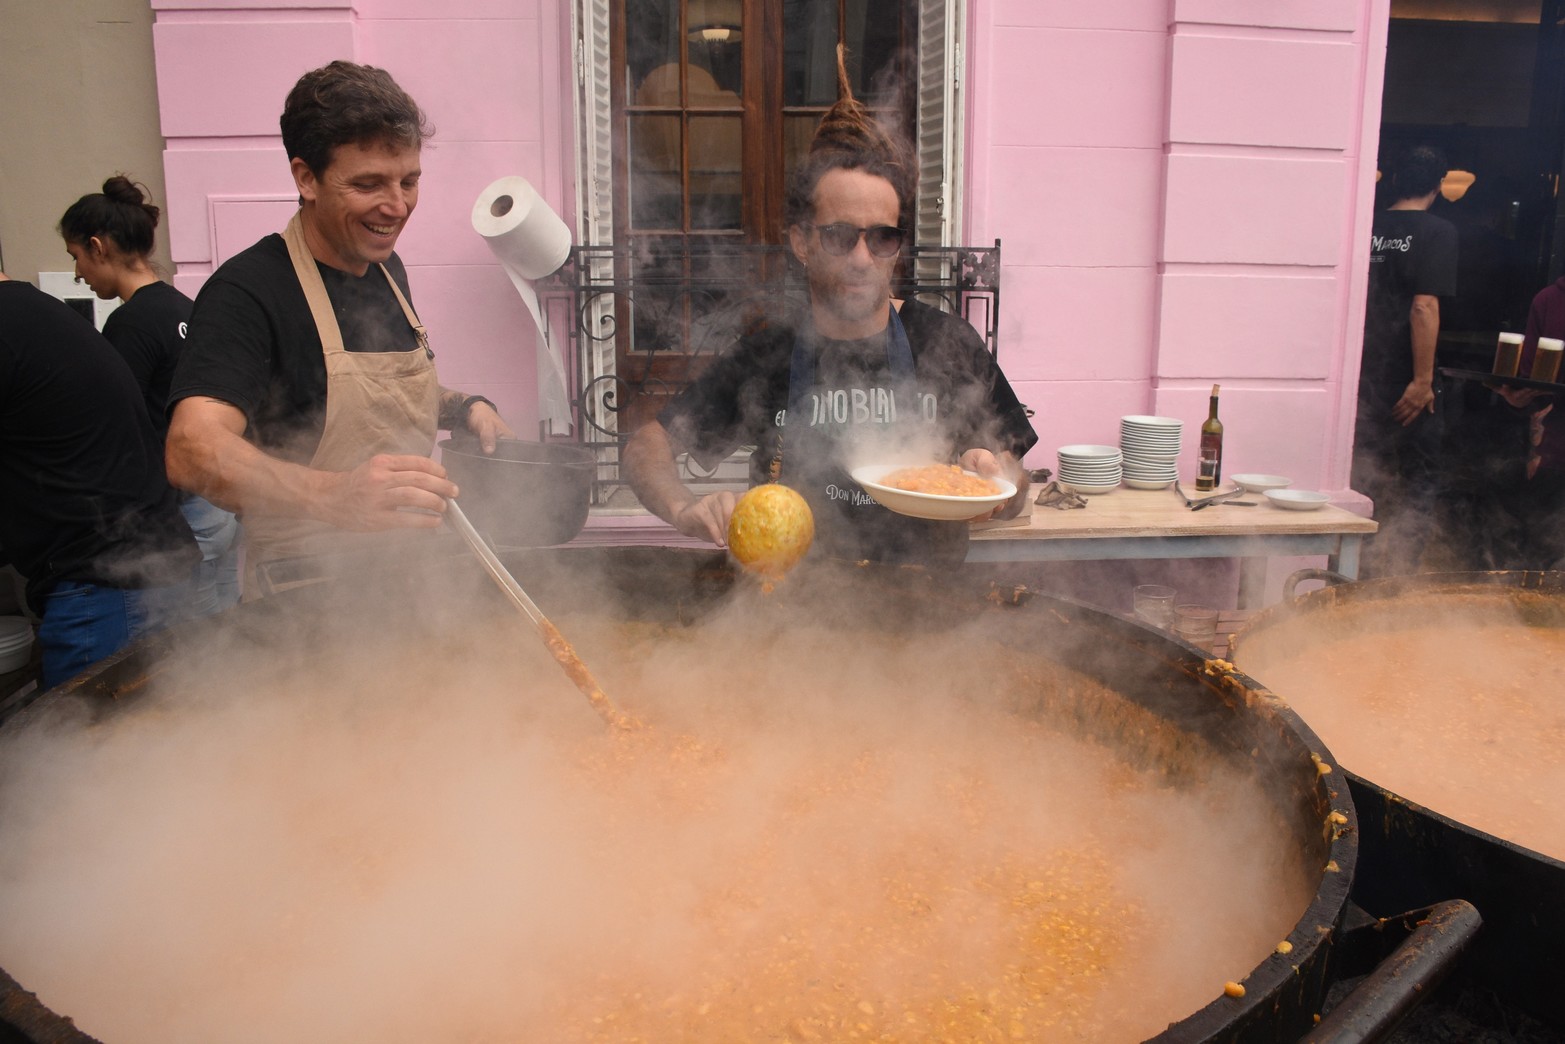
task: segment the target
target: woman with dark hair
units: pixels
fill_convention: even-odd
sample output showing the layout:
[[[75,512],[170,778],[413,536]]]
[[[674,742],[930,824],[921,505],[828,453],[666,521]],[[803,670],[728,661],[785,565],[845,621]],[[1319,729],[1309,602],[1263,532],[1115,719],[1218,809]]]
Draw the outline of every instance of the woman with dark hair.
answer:
[[[84,195],[67,209],[57,227],[74,262],[76,279],[87,284],[100,299],[123,302],[107,318],[102,332],[127,361],[137,380],[161,444],[168,431],[167,402],[172,374],[183,350],[192,301],[160,278],[151,259],[159,211],[140,186],[118,173],[105,181],[101,192]],[[238,523],[235,516],[194,495],[181,498],[181,509],[195,535],[203,556],[191,610],[196,615],[208,615],[238,602]]]

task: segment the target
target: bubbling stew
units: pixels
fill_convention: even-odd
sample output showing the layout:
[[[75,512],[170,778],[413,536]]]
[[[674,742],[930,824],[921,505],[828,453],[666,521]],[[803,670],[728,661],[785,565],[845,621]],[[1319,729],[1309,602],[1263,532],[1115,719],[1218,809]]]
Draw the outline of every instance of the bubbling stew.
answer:
[[[882,484],[893,488],[920,493],[950,496],[981,497],[993,496],[1001,492],[1001,488],[989,479],[967,472],[955,465],[936,465],[902,468],[889,473],[882,479]]]
[[[1240,667],[1289,703],[1319,735],[1343,765],[1384,788],[1457,821],[1561,860],[1565,855],[1565,697],[1565,627],[1528,625],[1518,618],[1509,592],[1453,596],[1438,603],[1341,604],[1317,621],[1296,618],[1241,642],[1236,657]]]
[[[975,1041],[1137,1041],[1196,1010],[1265,958],[1298,920],[1314,889],[1279,818],[1242,766],[1085,676],[971,632],[909,637],[811,626],[760,627],[737,612],[682,627],[577,613],[558,622],[643,729],[605,729],[523,626],[504,613],[479,626],[432,623],[428,635],[371,637],[293,665],[273,651],[213,666],[194,656],[166,670],[137,701],[99,719],[65,711],[0,748],[0,966],[107,1044],[353,1039],[383,1042]]]

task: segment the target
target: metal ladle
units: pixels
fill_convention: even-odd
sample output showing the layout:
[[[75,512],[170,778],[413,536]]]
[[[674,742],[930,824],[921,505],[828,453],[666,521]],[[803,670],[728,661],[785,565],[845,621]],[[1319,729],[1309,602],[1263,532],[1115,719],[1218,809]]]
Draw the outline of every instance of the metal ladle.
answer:
[[[638,726],[635,719],[618,710],[604,693],[570,644],[541,611],[499,559],[467,518],[455,499],[449,499],[445,518],[478,557],[493,580],[539,632],[547,648],[575,685],[587,698],[590,705],[606,723],[622,729],[630,729]]]

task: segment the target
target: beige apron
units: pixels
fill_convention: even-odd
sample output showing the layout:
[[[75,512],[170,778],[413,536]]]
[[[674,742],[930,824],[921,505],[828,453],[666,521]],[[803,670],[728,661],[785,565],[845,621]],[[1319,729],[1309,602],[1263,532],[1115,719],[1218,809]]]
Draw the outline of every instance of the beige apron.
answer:
[[[322,437],[307,465],[314,470],[349,471],[379,453],[429,456],[434,449],[438,423],[439,387],[424,328],[384,264],[379,266],[417,337],[415,348],[404,352],[347,352],[342,335],[314,257],[306,245],[300,215],[293,216],[283,236],[322,343],[327,377],[326,409]],[[246,596],[259,594],[255,571],[264,564],[281,559],[392,547],[423,535],[424,530],[349,532],[312,519],[248,514],[243,520],[246,543]]]

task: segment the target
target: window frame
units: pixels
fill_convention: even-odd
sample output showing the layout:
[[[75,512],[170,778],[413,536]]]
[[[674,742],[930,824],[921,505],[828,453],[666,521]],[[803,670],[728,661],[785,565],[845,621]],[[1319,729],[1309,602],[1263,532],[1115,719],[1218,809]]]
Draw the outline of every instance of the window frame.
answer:
[[[613,284],[617,275],[609,269],[626,244],[615,242],[615,215],[626,202],[618,177],[628,168],[622,131],[615,127],[615,70],[625,66],[613,35],[612,5],[623,0],[571,0],[575,79],[576,179],[581,273],[576,277],[597,284]],[[960,243],[965,97],[963,89],[966,0],[916,0],[918,44],[914,140],[919,173],[911,242],[922,247],[953,247]],[[572,383],[579,390],[615,381],[626,357],[644,362],[620,344],[634,326],[626,304],[607,294],[587,298],[570,321],[576,325],[579,346]],[[742,105],[759,107],[759,117],[771,129],[763,136],[745,135],[742,145],[744,170],[767,159],[759,154],[769,140],[781,143],[782,77],[765,78],[762,63],[745,53]],[[745,200],[743,225],[759,230],[759,244],[783,245],[781,179],[768,179],[766,189]],[[929,284],[960,278],[946,255],[933,251],[914,259],[913,281]],[[777,0],[745,0],[747,14]],[[740,243],[748,242],[742,229],[730,234]],[[775,219],[751,213],[758,208]],[[655,362],[649,352],[646,367]]]

